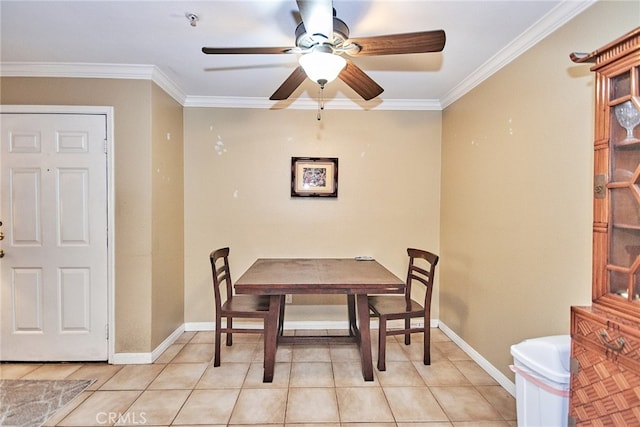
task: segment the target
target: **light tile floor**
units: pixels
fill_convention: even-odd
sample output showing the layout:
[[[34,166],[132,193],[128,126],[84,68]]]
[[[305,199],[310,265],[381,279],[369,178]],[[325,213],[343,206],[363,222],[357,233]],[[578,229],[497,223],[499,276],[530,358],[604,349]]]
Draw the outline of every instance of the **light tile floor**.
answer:
[[[282,345],[278,349],[274,381],[270,384],[262,383],[262,343],[259,335],[235,335],[233,347],[222,346],[222,366],[212,367],[213,332],[186,332],[152,365],[111,365],[99,363],[31,364],[0,364],[0,379],[97,379],[89,389],[47,421],[44,426],[209,426],[240,425],[330,427],[423,427],[466,426],[497,427],[516,426],[516,400],[438,329],[432,329],[432,365],[422,365],[422,347],[419,335],[413,335],[411,346],[404,346],[401,337],[389,337],[387,345],[387,370],[381,373],[374,368],[375,381],[363,381],[358,350],[355,345]],[[372,333],[374,365],[377,357],[375,329]]]

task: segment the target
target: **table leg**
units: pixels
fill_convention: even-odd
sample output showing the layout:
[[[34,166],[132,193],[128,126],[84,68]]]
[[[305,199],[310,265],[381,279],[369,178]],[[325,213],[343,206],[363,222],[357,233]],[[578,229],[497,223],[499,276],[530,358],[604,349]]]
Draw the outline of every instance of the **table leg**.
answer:
[[[281,295],[271,295],[268,315],[265,320],[264,341],[264,369],[263,382],[268,383],[272,382],[274,373],[276,353],[277,349],[277,338],[279,326],[279,318],[281,302]]]
[[[365,294],[357,294],[356,299],[358,316],[359,330],[359,341],[363,374],[365,381],[373,381],[373,371],[371,346],[370,323],[370,319],[367,295]]]
[[[283,328],[285,313],[285,305],[286,307],[285,299],[285,295],[281,295],[280,298],[280,306],[278,324],[278,331],[277,333],[278,337],[282,336],[284,331],[283,332]]]
[[[349,294],[347,297],[348,314],[349,328],[349,336],[353,336],[357,335],[358,331],[356,321],[355,295]]]

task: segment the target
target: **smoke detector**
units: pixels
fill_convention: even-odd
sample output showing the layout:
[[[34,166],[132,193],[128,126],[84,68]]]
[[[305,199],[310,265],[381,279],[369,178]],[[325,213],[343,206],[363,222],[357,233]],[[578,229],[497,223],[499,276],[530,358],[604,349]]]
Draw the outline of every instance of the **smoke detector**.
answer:
[[[186,12],[185,15],[189,22],[192,27],[196,27],[199,20],[199,16],[195,13],[191,12]]]

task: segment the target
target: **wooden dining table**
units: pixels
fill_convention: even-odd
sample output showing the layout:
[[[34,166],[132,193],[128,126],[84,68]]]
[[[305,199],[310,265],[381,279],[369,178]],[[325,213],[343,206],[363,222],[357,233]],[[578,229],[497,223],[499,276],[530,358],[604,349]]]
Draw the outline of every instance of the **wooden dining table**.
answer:
[[[367,298],[367,294],[403,294],[405,287],[404,282],[378,262],[372,259],[363,260],[351,258],[262,258],[255,261],[249,268],[235,283],[235,292],[239,294],[270,295],[270,314],[265,322],[264,382],[272,382],[274,373],[276,351],[279,343],[332,343],[355,342],[359,345],[364,381],[373,381],[370,324],[370,316]],[[283,300],[282,296],[288,294],[342,294],[347,295],[348,335],[307,336],[303,335],[285,335],[280,325],[280,316],[284,314]]]

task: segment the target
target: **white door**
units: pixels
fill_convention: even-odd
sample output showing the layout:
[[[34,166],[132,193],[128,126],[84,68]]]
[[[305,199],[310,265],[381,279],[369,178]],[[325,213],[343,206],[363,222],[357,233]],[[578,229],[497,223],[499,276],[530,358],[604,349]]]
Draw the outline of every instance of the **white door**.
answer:
[[[33,361],[108,360],[107,324],[108,318],[107,200],[106,115],[58,114],[21,114],[1,113],[0,118],[1,138],[0,181],[1,200],[0,213],[2,239],[0,243],[4,255],[0,260],[0,330],[0,360]]]

